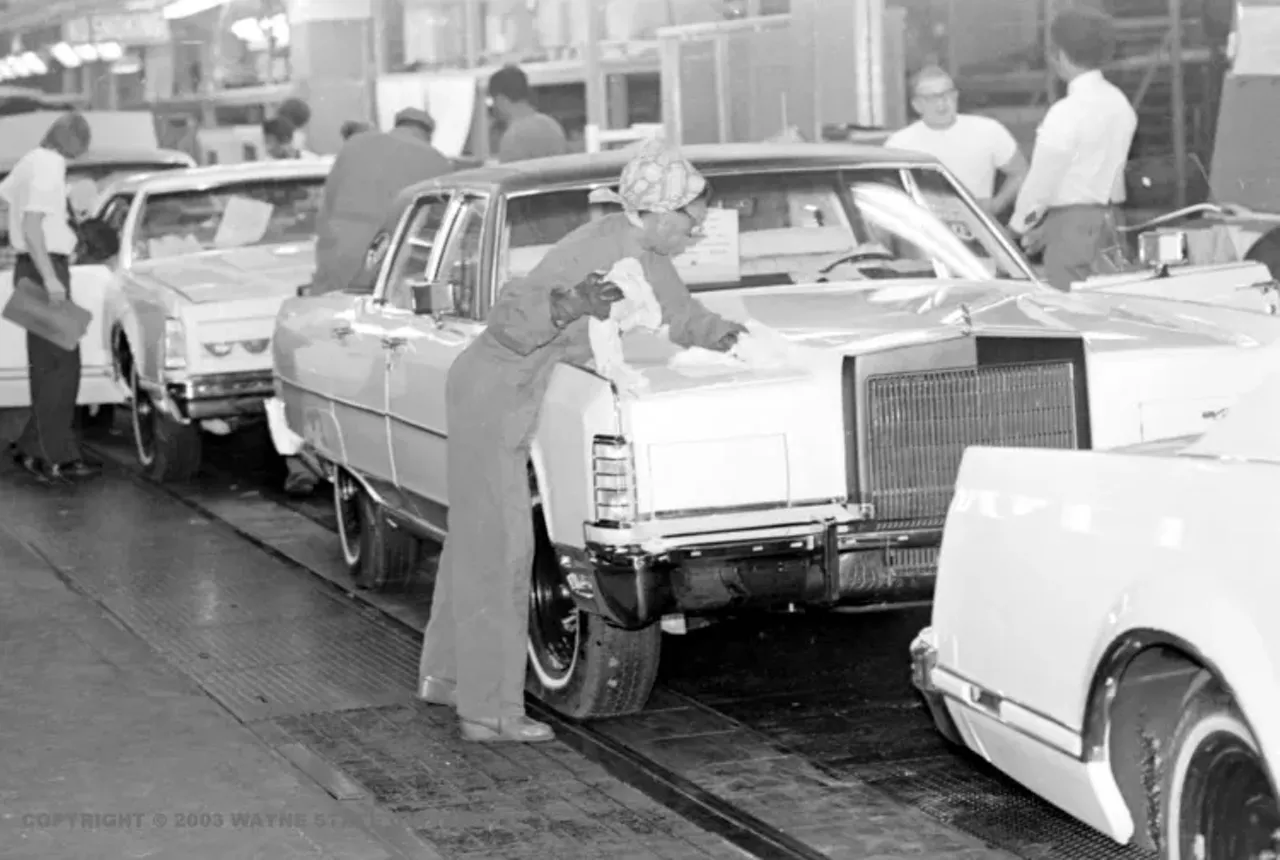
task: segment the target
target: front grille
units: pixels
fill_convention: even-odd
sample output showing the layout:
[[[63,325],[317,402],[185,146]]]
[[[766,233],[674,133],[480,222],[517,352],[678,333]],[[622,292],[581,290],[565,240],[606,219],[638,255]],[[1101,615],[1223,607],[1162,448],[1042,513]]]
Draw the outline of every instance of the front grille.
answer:
[[[962,454],[970,444],[1067,449],[1077,447],[1076,392],[1072,362],[1060,361],[873,376],[866,380],[866,486],[861,498],[872,505],[877,527],[940,527],[952,497]]]

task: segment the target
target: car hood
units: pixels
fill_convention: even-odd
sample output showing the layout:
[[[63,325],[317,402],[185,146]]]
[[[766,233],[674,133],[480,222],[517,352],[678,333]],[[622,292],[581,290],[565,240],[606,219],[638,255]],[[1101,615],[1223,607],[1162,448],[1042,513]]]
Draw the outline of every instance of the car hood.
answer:
[[[1027,282],[896,281],[892,284],[860,282],[818,284],[704,292],[696,296],[710,309],[732,320],[761,323],[796,344],[838,357],[969,335],[1082,335],[1091,352],[1218,347],[1262,347],[1280,338],[1280,319],[1230,310],[1212,311],[1184,302],[1099,294],[1068,294]],[[667,340],[644,332],[629,332],[625,339],[626,358],[660,389],[697,384],[691,377],[714,376],[717,384],[760,378],[761,373],[745,367],[722,366],[717,373],[680,374],[672,370],[669,362],[680,351]],[[1232,327],[1228,322],[1238,319],[1243,325]]]
[[[290,243],[277,245],[221,250],[138,263],[132,267],[131,273],[135,278],[149,280],[166,289],[182,300],[195,304],[218,303],[246,299],[294,296],[300,285],[310,282],[314,270],[315,256],[313,243]]]

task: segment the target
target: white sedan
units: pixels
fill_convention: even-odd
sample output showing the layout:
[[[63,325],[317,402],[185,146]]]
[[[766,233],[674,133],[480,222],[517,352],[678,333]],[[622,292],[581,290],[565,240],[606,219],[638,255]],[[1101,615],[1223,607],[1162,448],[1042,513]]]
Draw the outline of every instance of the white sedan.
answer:
[[[82,261],[71,267],[71,292],[74,300],[94,315],[81,347],[82,379],[78,399],[79,404],[94,409],[122,401],[121,389],[112,381],[111,364],[102,325],[106,293],[114,278],[112,268],[100,261]],[[68,177],[72,207],[84,211],[106,186],[123,176],[179,170],[194,165],[192,157],[180,152],[158,149],[93,149],[68,165]],[[0,408],[26,407],[30,404],[25,333],[11,322],[0,318]],[[13,289],[13,251],[9,244],[6,207],[0,202],[0,308],[8,301]],[[12,168],[12,160],[0,162],[0,179]]]
[[[113,376],[130,404],[138,459],[150,477],[163,481],[191,478],[201,462],[202,431],[226,435],[244,424],[262,422],[264,399],[272,393],[271,333],[280,304],[312,278],[317,219],[332,158],[314,158],[196,168],[172,174],[124,180],[105,192],[99,216],[121,231],[117,280],[109,293],[102,329],[111,355]]]
[[[1280,635],[1274,625],[1280,582],[1272,570],[1280,551],[1280,441],[1280,380],[1278,373],[1217,417],[1203,435],[1102,452],[973,447],[965,453],[945,526],[931,622],[912,645],[913,675],[941,732],[1067,812],[1121,843],[1133,843],[1178,860],[1274,858],[1280,845],[1276,763],[1280,761]]]

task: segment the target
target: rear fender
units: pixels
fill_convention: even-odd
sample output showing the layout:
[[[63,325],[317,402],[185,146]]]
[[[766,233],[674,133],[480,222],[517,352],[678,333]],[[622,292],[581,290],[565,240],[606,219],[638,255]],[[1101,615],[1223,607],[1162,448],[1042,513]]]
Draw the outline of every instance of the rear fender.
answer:
[[[1200,570],[1161,570],[1138,582],[1114,605],[1095,646],[1092,664],[1098,667],[1093,679],[1083,724],[1084,755],[1097,761],[1105,752],[1109,703],[1107,681],[1119,678],[1141,644],[1165,645],[1179,648],[1213,672],[1235,698],[1250,725],[1269,762],[1280,761],[1280,726],[1257,717],[1280,712],[1280,689],[1275,685],[1276,667],[1256,620]],[[1187,595],[1195,595],[1195,601],[1187,601]]]
[[[622,431],[612,383],[583,368],[562,363],[553,370],[544,399],[531,449],[531,458],[540,493],[549,536],[553,542],[579,547],[584,545],[583,525],[594,518],[592,470],[592,438],[597,435],[619,435]]]

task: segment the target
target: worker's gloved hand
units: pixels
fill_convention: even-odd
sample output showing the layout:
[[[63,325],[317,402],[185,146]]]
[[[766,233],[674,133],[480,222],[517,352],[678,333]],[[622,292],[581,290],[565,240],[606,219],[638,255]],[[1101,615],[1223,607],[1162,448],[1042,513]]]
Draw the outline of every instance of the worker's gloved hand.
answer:
[[[571,288],[560,288],[552,292],[552,319],[558,327],[562,327],[583,316],[589,315],[601,320],[608,320],[612,305],[624,297],[623,291],[614,283],[605,279],[605,272],[596,271],[591,273],[578,284]]]
[[[729,329],[712,347],[713,351],[728,352],[736,346],[740,335],[745,333],[749,330],[738,322],[728,321]]]
[[[624,293],[618,285],[605,279],[605,273],[597,271],[590,274],[575,287],[575,292],[585,306],[585,313],[601,320],[608,320],[613,304],[624,298]]]

